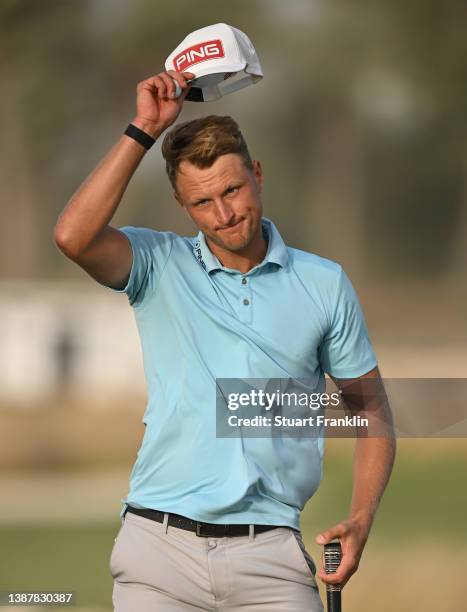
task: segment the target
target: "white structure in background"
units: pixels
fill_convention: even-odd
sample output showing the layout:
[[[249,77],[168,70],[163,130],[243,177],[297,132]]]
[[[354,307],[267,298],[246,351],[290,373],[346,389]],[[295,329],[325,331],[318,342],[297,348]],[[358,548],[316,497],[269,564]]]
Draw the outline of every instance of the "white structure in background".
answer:
[[[114,397],[135,393],[144,393],[145,387],[142,359],[137,329],[132,309],[125,294],[117,294],[104,287],[96,289],[75,283],[38,283],[4,282],[0,284],[0,404],[33,405],[58,390],[83,399],[108,401]]]

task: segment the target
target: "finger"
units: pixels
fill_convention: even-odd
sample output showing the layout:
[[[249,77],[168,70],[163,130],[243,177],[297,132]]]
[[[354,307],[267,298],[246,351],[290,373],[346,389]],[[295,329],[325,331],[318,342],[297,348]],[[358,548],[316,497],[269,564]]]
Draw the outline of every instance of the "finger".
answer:
[[[174,86],[174,91],[176,95],[173,97],[179,97],[184,89],[188,88],[188,84],[181,74],[173,70],[169,70],[167,73]]]
[[[176,87],[173,78],[166,72],[162,72],[159,76],[164,83],[165,85],[165,95],[164,95],[160,97],[169,98],[173,98],[175,97],[175,93]]]
[[[150,91],[154,96],[158,97],[162,97],[165,95],[166,87],[165,83],[160,77],[160,75],[156,75],[146,79],[138,84],[138,88],[142,88],[142,89]]]
[[[351,576],[358,568],[358,560],[351,555],[348,554],[343,556],[340,564],[335,572],[331,574],[327,574],[322,566],[317,574],[320,579],[327,584],[345,584]]]
[[[167,98],[174,99],[181,97],[184,93],[186,95],[191,87],[191,83],[179,77],[169,75],[170,82],[167,86]]]
[[[189,85],[187,82],[188,80],[192,80],[196,77],[193,73],[187,72],[181,73],[174,70],[168,70],[167,73],[178,82],[181,88],[183,89]]]
[[[345,535],[349,532],[349,526],[344,523],[340,523],[333,527],[326,530],[320,534],[315,538],[316,543],[321,545],[329,543],[332,539],[339,538]]]
[[[320,576],[318,576],[322,582],[324,585],[325,583],[326,588],[329,586],[334,587],[338,587],[342,590],[351,577],[351,575],[349,575],[338,581],[339,582],[334,581],[336,580],[330,579],[330,576],[325,576],[324,578]]]
[[[189,89],[191,88],[191,84],[182,75],[182,74],[175,71],[169,70],[167,73],[174,86],[174,96],[169,89],[168,97],[179,98],[184,93],[188,94]]]
[[[160,75],[155,75],[140,82],[137,86],[144,89],[152,91],[156,95],[158,95],[159,90],[165,88],[164,82],[160,79]]]

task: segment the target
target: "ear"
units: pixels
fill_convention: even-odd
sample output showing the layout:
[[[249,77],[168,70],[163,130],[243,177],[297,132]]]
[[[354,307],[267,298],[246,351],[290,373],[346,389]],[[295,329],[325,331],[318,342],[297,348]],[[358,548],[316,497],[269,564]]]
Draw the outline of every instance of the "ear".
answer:
[[[259,160],[254,160],[252,161],[253,167],[253,172],[260,192],[263,185],[264,179],[264,177],[261,164]]]

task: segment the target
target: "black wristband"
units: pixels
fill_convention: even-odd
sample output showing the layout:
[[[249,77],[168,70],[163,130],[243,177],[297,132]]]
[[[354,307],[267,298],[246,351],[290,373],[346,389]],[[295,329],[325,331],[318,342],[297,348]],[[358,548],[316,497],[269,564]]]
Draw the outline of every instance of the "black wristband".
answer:
[[[134,125],[130,123],[126,129],[124,134],[132,138],[148,150],[152,147],[156,140],[151,136],[145,132]]]

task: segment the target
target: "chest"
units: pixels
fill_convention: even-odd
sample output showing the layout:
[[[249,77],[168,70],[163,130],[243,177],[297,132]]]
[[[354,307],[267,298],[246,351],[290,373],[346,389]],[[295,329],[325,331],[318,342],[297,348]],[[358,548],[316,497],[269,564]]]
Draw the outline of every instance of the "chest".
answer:
[[[208,274],[200,266],[172,269],[169,282],[160,287],[157,304],[158,318],[167,322],[166,329],[172,327],[177,336],[184,343],[191,340],[191,348],[201,352],[204,346],[209,348],[210,354],[228,353],[255,356],[287,364],[287,370],[305,364],[315,367],[317,350],[328,327],[328,318],[319,297],[314,295],[293,274],[274,267],[249,275],[227,273],[221,271]]]

